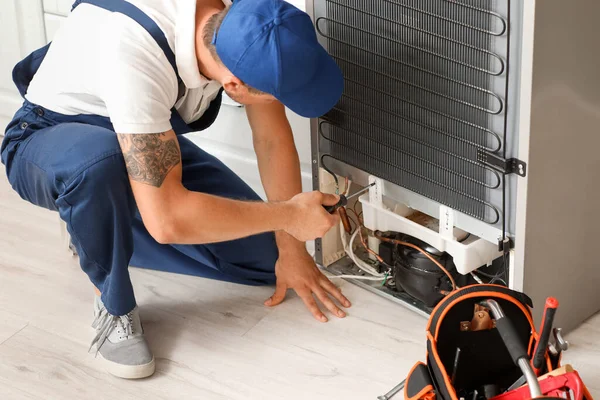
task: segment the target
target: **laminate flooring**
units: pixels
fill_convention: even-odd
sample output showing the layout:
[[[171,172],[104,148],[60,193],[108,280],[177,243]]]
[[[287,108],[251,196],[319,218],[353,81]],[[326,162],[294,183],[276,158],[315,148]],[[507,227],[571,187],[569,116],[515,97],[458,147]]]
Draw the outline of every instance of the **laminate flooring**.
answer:
[[[272,288],[257,288],[132,268],[131,273],[146,332],[157,361],[157,371],[153,377],[139,381],[127,381],[112,377],[104,372],[88,348],[93,332],[91,327],[93,294],[91,285],[73,257],[66,250],[60,234],[57,214],[27,204],[12,191],[2,170],[0,184],[0,399],[143,399],[268,400],[272,399],[351,400],[374,400],[404,378],[413,364],[425,356],[425,319],[394,303],[376,296],[346,282],[339,283],[353,304],[346,319],[333,318],[326,324],[315,321],[305,309],[300,299],[290,293],[286,302],[273,309],[266,308],[261,304],[272,292]],[[600,316],[596,316],[568,336],[573,346],[564,359],[578,368],[594,394],[600,395]]]

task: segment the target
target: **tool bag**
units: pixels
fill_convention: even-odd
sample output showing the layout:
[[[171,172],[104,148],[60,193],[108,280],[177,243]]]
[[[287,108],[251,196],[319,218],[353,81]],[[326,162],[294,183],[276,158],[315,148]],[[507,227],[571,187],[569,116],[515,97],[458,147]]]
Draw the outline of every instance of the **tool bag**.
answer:
[[[427,364],[419,362],[411,370],[406,380],[404,395],[406,400],[457,400],[461,398],[492,398],[499,395],[505,391],[523,375],[522,371],[514,362],[503,340],[495,326],[495,322],[491,315],[479,305],[487,299],[493,299],[501,306],[506,316],[512,323],[516,335],[531,356],[538,336],[531,315],[532,301],[528,296],[502,286],[492,285],[473,285],[458,290],[445,297],[432,312],[427,327]],[[552,360],[547,356],[545,365],[538,375],[542,375],[559,367],[560,360]],[[586,388],[584,399],[591,399]],[[479,396],[473,395],[476,389]]]

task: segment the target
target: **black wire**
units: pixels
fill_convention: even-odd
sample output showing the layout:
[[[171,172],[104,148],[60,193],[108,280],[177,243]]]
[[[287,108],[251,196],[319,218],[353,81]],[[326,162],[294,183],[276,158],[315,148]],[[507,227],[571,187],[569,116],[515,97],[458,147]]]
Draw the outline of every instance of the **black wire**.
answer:
[[[505,280],[504,280],[501,278],[495,278],[491,280],[488,284],[493,284],[497,282],[501,282],[504,286],[508,286],[508,285]]]
[[[501,282],[508,287],[508,283],[507,283],[506,279],[508,279],[508,272],[507,253],[503,251],[501,271],[494,275],[483,272],[478,270],[474,271],[477,274],[490,279],[489,283],[491,284],[497,281]]]
[[[507,254],[505,253],[503,257],[503,275],[505,279],[508,279],[508,272],[509,274],[508,265]]]
[[[504,274],[504,272],[494,275],[490,274],[477,270],[473,272],[475,272],[478,275],[480,275],[487,278],[494,279],[500,277]]]
[[[353,204],[352,209],[353,211],[357,217],[360,223],[360,213],[358,212],[357,211],[356,207],[359,202],[357,201]]]
[[[501,272],[495,275],[488,274],[478,270],[473,272],[477,275],[479,275],[489,279],[488,284],[492,284],[498,281],[502,282],[505,286],[508,286],[505,280],[501,278],[505,273],[504,271]]]
[[[506,209],[505,211],[506,203],[506,174],[504,174],[502,180],[502,188],[503,192],[502,201],[503,214],[502,221],[502,240],[504,241],[506,238]]]
[[[502,203],[503,214],[502,223],[502,240],[503,262],[503,273],[504,277],[508,279],[508,270],[507,251],[505,247],[508,244],[504,243],[508,240],[506,230],[506,174],[503,175],[502,184],[503,188]]]
[[[333,172],[325,165],[324,161],[324,157],[329,157],[333,158],[333,157],[327,154],[323,154],[321,157],[321,165],[325,171],[329,173],[334,179],[336,187],[339,191],[339,183],[337,175]]]

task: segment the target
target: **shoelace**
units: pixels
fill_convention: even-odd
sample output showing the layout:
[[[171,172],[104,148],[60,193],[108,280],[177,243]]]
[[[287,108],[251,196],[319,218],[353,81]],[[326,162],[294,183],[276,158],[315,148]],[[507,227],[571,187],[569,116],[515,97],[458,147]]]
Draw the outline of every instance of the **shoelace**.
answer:
[[[92,342],[88,350],[89,352],[96,344],[96,355],[101,347],[113,331],[120,324],[123,329],[123,335],[126,337],[133,335],[134,331],[131,313],[121,316],[115,316],[108,313],[105,308],[98,313],[91,326],[96,329],[97,333]]]

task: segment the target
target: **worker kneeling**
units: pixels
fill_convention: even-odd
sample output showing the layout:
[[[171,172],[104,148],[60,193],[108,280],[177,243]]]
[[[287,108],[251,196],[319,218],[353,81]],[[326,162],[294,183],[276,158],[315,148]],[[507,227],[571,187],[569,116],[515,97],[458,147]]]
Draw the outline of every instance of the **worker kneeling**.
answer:
[[[131,265],[252,285],[276,284],[275,294],[264,303],[271,307],[283,301],[287,288],[295,290],[318,321],[327,321],[314,297],[339,318],[346,315],[333,300],[348,308],[351,304],[316,267],[303,242],[322,236],[337,222],[322,206],[336,204],[338,197],[317,192],[301,194],[300,166],[285,106],[305,117],[318,117],[332,109],[343,91],[343,76],[334,61],[319,44],[309,15],[281,0],[237,0],[231,5],[221,0],[79,0],[51,44],[32,53],[16,66],[12,76],[25,102],[7,128],[0,152],[11,184],[24,200],[59,213],[66,224],[83,269],[98,290],[94,303],[96,336],[92,344],[112,375],[127,378],[142,378],[154,373],[154,358],[145,339],[127,266]],[[232,98],[246,106],[262,180],[269,202],[265,202],[225,165],[180,135],[209,127],[218,115],[223,89]]]

